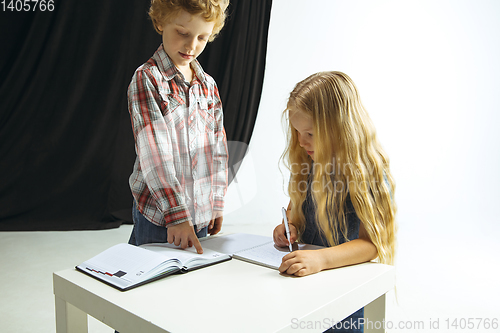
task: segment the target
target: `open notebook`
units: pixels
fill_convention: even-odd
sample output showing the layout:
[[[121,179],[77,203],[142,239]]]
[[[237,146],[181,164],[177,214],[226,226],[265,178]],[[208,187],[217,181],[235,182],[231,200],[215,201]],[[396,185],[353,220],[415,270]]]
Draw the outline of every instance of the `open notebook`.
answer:
[[[272,238],[258,235],[239,233],[233,234],[210,237],[200,240],[204,251],[204,254],[197,254],[194,247],[182,249],[167,243],[161,243],[145,244],[138,247],[124,243],[116,245],[106,250],[77,266],[76,269],[120,290],[125,291],[155,280],[177,273],[183,273],[232,259],[231,257],[278,270],[284,256],[290,252],[288,247],[280,248],[276,247]],[[299,244],[294,244],[294,250],[300,249],[315,250],[323,247],[313,245]]]
[[[93,277],[122,291],[125,291],[149,282],[177,273],[184,273],[231,259],[229,255],[206,249],[203,254],[197,254],[194,247],[183,250],[175,247],[169,244],[146,244],[139,247],[123,243],[114,246],[106,250],[77,266],[76,269]]]
[[[290,252],[288,247],[281,248],[274,245],[272,237],[240,233],[224,235],[209,238],[201,242],[203,249],[207,248],[218,252],[230,255],[234,258],[275,269],[278,269],[281,264],[283,257]],[[324,247],[314,245],[294,243],[293,250],[316,250]]]

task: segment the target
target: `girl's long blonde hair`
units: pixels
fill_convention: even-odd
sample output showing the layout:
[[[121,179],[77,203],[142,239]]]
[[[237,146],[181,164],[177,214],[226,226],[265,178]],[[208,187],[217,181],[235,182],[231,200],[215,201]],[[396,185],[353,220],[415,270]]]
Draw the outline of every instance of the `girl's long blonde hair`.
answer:
[[[305,219],[302,208],[307,192],[307,184],[311,185],[311,195],[316,208],[316,218],[321,232],[331,247],[339,243],[338,228],[347,240],[346,202],[349,195],[357,215],[377,249],[380,262],[390,264],[394,263],[396,236],[396,206],[393,199],[395,188],[395,184],[389,168],[389,159],[376,138],[376,132],[371,120],[361,102],[357,88],[349,76],[341,72],[321,72],[312,75],[297,84],[290,95],[284,115],[300,112],[312,119],[314,131],[314,163],[299,143],[298,136],[288,119],[288,130],[287,147],[282,157],[291,174],[288,190],[292,206],[291,220],[298,229],[300,234],[304,231]],[[304,169],[313,165],[313,170],[309,172]],[[313,177],[308,181],[309,173]]]

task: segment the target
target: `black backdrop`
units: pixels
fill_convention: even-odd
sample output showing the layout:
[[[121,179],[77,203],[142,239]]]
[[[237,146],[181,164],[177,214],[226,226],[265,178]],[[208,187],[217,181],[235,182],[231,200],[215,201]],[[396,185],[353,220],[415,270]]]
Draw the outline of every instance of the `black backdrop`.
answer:
[[[131,221],[130,210],[132,199],[127,181],[135,159],[134,145],[126,99],[126,90],[134,70],[153,54],[161,40],[152,27],[147,15],[149,1],[133,1],[113,0],[59,1],[55,0],[54,11],[17,12],[6,10],[0,14],[0,230],[71,230],[112,228]],[[204,68],[218,83],[223,103],[227,136],[230,143],[230,166],[243,157],[253,129],[261,94],[264,71],[271,0],[233,0],[229,8],[229,18],[219,37],[209,45],[199,59]]]

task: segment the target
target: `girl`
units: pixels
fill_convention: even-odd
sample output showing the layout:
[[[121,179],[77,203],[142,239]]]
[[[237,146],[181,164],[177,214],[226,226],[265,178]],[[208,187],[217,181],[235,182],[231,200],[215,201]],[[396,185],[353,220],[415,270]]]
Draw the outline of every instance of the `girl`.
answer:
[[[295,251],[283,257],[279,272],[302,276],[312,274],[323,270],[366,262],[378,258],[381,263],[394,264],[396,226],[395,219],[396,207],[392,198],[395,186],[389,167],[389,161],[377,139],[374,127],[362,104],[356,87],[350,77],[340,72],[323,72],[314,74],[297,84],[291,93],[284,115],[288,114],[289,129],[287,147],[282,157],[291,174],[288,190],[290,199],[287,211],[292,243],[298,240],[304,243],[326,246],[325,249],[313,251]],[[281,247],[288,246],[284,224],[280,224],[274,230],[273,236],[275,244]],[[363,308],[344,321],[356,322],[363,317]],[[362,332],[362,327],[350,327],[345,332]],[[340,322],[335,327],[348,328]]]

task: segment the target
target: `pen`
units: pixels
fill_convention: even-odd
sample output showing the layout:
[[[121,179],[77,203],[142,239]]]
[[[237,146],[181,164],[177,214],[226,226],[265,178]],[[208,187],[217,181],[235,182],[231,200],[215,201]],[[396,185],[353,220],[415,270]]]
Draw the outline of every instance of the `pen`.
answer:
[[[288,223],[288,220],[286,214],[286,210],[283,206],[282,209],[283,219],[285,226],[286,234],[289,241],[289,248],[292,253],[293,249],[292,251],[292,245],[290,241],[290,231]]]

